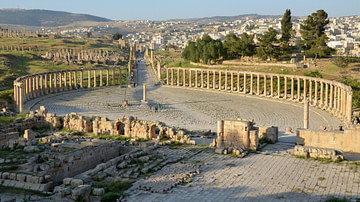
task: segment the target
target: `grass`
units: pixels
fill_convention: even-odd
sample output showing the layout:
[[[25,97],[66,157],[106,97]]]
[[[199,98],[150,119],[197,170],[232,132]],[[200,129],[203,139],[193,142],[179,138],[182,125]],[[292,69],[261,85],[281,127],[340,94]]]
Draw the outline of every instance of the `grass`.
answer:
[[[25,112],[18,114],[15,116],[6,117],[4,116],[0,116],[0,125],[1,123],[6,124],[13,123],[14,121],[15,120],[20,118],[20,119],[24,120],[26,116],[26,113],[28,112]]]
[[[345,198],[342,198],[332,197],[327,199],[326,198],[325,202],[349,202],[351,201]]]
[[[116,179],[109,183],[101,183],[93,185],[93,187],[98,188],[104,188],[105,192],[101,199],[102,202],[112,202],[117,200],[115,199],[119,199],[123,194],[123,192],[130,188],[133,183],[133,181],[121,181]]]

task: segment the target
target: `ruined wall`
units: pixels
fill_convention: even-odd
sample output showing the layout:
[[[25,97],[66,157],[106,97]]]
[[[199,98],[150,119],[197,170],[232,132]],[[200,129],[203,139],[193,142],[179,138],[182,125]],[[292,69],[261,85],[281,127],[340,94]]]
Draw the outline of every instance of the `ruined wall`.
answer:
[[[347,129],[343,131],[320,131],[300,129],[297,132],[297,144],[308,146],[326,148],[340,150],[344,152],[351,152],[360,153],[360,127],[356,127],[358,128]]]

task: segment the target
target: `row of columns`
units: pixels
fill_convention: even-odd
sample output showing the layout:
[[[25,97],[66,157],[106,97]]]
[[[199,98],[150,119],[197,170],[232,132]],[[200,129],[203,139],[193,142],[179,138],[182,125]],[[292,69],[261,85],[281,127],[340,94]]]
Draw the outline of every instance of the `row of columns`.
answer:
[[[176,86],[202,88],[241,93],[262,96],[271,97],[301,102],[308,99],[310,104],[324,109],[351,123],[352,115],[352,88],[338,82],[317,78],[287,75],[264,73],[231,71],[223,70],[197,69],[181,68],[167,68],[166,85]]]
[[[48,72],[39,74],[35,74],[22,77],[19,78],[14,81],[14,102],[16,105],[19,112],[23,112],[23,106],[25,102],[34,98],[51,93],[53,93],[85,87],[89,88],[94,87],[98,87],[98,78],[99,80],[99,87],[106,85],[106,86],[115,85],[118,80],[119,85],[121,85],[122,77],[122,71],[121,67],[113,67],[115,68],[71,70],[52,72]],[[88,81],[87,85],[84,85],[84,72],[87,72],[87,79]],[[116,70],[118,70],[118,75],[116,75]],[[107,76],[104,79],[104,74]]]

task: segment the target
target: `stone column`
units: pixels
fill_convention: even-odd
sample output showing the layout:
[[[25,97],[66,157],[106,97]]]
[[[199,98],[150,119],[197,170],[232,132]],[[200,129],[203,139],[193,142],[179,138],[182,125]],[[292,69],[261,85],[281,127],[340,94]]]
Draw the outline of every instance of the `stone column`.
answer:
[[[97,86],[97,76],[96,69],[93,70],[94,74],[94,88],[98,87]]]
[[[257,74],[257,90],[256,95],[260,95],[260,74]]]
[[[278,74],[277,78],[277,82],[278,86],[277,84],[278,89],[277,92],[278,92],[278,96],[276,97],[280,98],[281,93],[280,82],[280,77]]]
[[[340,87],[337,87],[337,114],[340,114],[341,112],[341,94]]]
[[[210,72],[211,71],[207,70],[207,89],[210,89]]]
[[[219,140],[217,144],[218,148],[223,148],[224,146],[224,122],[223,120],[219,120],[217,123],[217,133]]]
[[[74,86],[77,90],[77,71],[76,69],[73,73],[73,78],[74,76],[73,80],[74,78]]]
[[[312,79],[310,79],[309,82],[309,102],[313,101],[312,100]]]
[[[115,74],[115,68],[113,68],[112,71],[112,85],[115,86],[116,85]]]
[[[173,87],[174,83],[174,70],[172,67],[171,72],[171,84]]]
[[[325,85],[325,107],[328,107],[328,95],[329,97],[328,93],[329,95],[328,91],[329,91],[328,83],[324,83]]]
[[[14,104],[15,102],[18,107],[18,101],[17,86],[17,82],[14,82]]]
[[[146,84],[143,84],[143,100],[141,101],[146,101]]]
[[[237,92],[240,92],[240,72],[238,72],[237,75]]]
[[[48,73],[45,73],[44,77],[45,75],[45,79],[43,80],[45,80],[45,84],[44,88],[46,88],[44,90],[45,94],[48,94]]]
[[[204,79],[203,70],[200,70],[201,76],[201,86],[200,84],[201,88],[204,88]]]
[[[315,105],[319,104],[318,103],[318,82],[319,81],[315,80],[315,91],[314,89],[315,97]]]
[[[43,74],[41,74],[39,75],[40,83],[39,89],[40,91],[40,95],[44,95],[44,83]]]
[[[19,112],[21,113],[23,111],[24,97],[24,87],[23,83],[19,83],[19,92],[18,90],[19,96]]]
[[[53,93],[53,74],[51,73],[49,73],[49,93]]]
[[[186,87],[186,69],[183,69],[183,87]]]
[[[88,88],[91,88],[91,72],[92,71],[88,70]],[[115,82],[114,81],[114,83],[115,83]]]
[[[180,68],[177,68],[177,86],[180,86]]]
[[[57,72],[55,72],[54,75],[54,91],[57,92],[60,90],[58,88],[57,85],[58,80],[57,82],[58,75],[57,77]]]
[[[234,83],[233,72],[229,72],[231,73],[231,81],[230,82],[231,88],[230,88],[233,93],[234,89]]]
[[[304,77],[304,100],[308,99],[307,98],[307,81]]]
[[[40,76],[36,75],[36,87],[35,85],[36,89],[36,97],[40,95],[39,90],[39,77]]]
[[[28,85],[29,83],[28,95],[29,99],[32,99],[33,95],[32,92],[33,94],[32,89],[32,84],[33,86],[32,81],[32,77],[30,77],[32,76],[28,77]]]
[[[288,81],[287,76],[284,76],[284,99],[287,99],[287,89],[288,91],[287,86],[287,79]]]
[[[119,86],[123,85],[122,84],[122,70],[120,66],[119,68]]]
[[[100,87],[104,86],[103,85],[103,69],[100,69]]]
[[[353,93],[351,87],[349,87],[347,95],[347,109],[346,107],[347,114],[346,112],[347,116],[346,118],[347,122],[351,123],[352,121],[352,107]]]
[[[64,71],[64,89],[67,90],[67,71]]]
[[[69,89],[71,90],[73,85],[72,84],[72,71],[71,70],[67,73],[69,73]]]
[[[195,71],[195,88],[199,87],[198,86],[198,71],[197,70],[193,70]]]
[[[310,100],[306,99],[304,101],[304,128],[307,129],[309,128],[309,101]]]
[[[167,85],[169,85],[170,84],[169,79],[169,70],[170,69],[166,68],[166,73]]]
[[[229,90],[228,89],[228,73],[229,72],[225,71],[225,91]]]
[[[345,90],[342,86],[341,90],[342,94],[341,95],[341,102],[342,100],[341,104],[342,108],[341,109],[341,113],[344,117],[345,116],[346,108],[346,95]]]
[[[107,67],[106,72],[106,86],[109,86],[109,70]]]
[[[216,89],[216,71],[213,71],[213,85],[212,83],[213,87],[212,85],[213,89]]]
[[[319,84],[320,84],[320,107],[322,107],[324,103],[323,100],[323,96],[324,98],[323,94],[324,96],[323,91],[323,83],[321,80]]]
[[[274,95],[274,90],[273,79],[273,75],[271,75],[270,80],[271,84],[270,89],[271,87],[271,95],[269,96],[273,97]]]
[[[35,98],[36,96],[36,75],[32,76],[32,97]]]
[[[26,78],[24,79],[25,83],[25,96],[24,97],[25,101],[28,100],[29,100],[28,93],[29,86],[28,82],[28,78]]]
[[[246,89],[247,85],[247,82],[246,73],[244,73],[244,78],[243,89],[243,93],[246,94],[246,90],[248,89]]]
[[[330,83],[330,107],[329,105],[330,109],[333,109],[333,92],[334,88],[333,90],[333,85],[334,84]]]
[[[294,78],[292,75],[291,80],[291,100],[294,100]]]
[[[251,73],[250,76],[250,93],[252,96],[253,92],[253,73]]]
[[[267,77],[265,73],[264,76],[264,96],[267,96]]]
[[[301,81],[299,77],[297,79],[297,100],[300,101],[301,93]]]
[[[189,87],[192,87],[192,71],[193,70],[189,69]]]
[[[219,82],[218,86],[219,90],[222,90],[222,73],[220,70],[218,74],[219,76]]]

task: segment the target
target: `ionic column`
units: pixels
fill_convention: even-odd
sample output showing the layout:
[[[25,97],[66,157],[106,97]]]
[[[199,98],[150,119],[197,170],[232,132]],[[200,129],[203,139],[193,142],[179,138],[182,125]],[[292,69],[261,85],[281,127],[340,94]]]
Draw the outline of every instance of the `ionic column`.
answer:
[[[166,68],[166,72],[167,84],[168,86],[170,84],[169,79],[169,70],[170,69]]]
[[[29,87],[28,78],[25,78],[25,95],[24,98],[26,100],[24,101],[29,100],[29,96],[28,95],[29,91]]]
[[[55,72],[54,75],[54,90],[52,91],[58,92],[57,83],[57,72]]]
[[[329,97],[328,93],[329,95],[328,91],[329,91],[328,83],[324,83],[325,85],[325,107],[328,107],[328,95]]]
[[[299,76],[297,79],[297,100],[300,101],[301,91],[301,84]]]
[[[213,87],[212,85],[213,89],[216,89],[216,73],[217,72],[213,71],[213,85],[212,83]]]
[[[171,84],[173,87],[174,83],[174,70],[172,67],[171,72]]]
[[[104,86],[103,85],[103,69],[100,69],[100,87]]]
[[[122,84],[122,70],[120,66],[119,68],[119,86],[123,85]]]
[[[231,72],[231,83],[230,81],[231,88],[230,88],[232,92],[234,89],[234,87],[233,89],[234,83],[233,72]]]
[[[189,87],[192,87],[192,71],[193,70],[189,69]]]
[[[24,88],[23,90],[24,86],[23,83],[20,83],[19,86],[19,112],[21,113],[23,111],[24,97]]]
[[[109,69],[106,69],[106,86],[109,86]]]
[[[244,74],[244,78],[243,89],[243,93],[246,94],[247,81],[246,74],[245,72]]]
[[[40,84],[39,89],[40,93],[39,91],[40,95],[44,95],[44,86],[43,88],[44,84],[43,86],[44,83],[43,76],[41,73],[39,76],[40,82],[39,80]]]
[[[323,83],[324,82],[320,81],[320,107],[322,107],[324,103],[323,100],[323,96],[324,98],[323,93]]]
[[[32,77],[28,77],[27,79],[28,79],[29,88],[28,89],[28,95],[29,99],[32,99],[33,95],[32,92],[33,94],[32,89]]]
[[[66,91],[67,89],[67,73],[65,70],[64,75],[64,87]]]
[[[91,70],[88,70],[88,88],[91,88]],[[115,83],[115,80],[112,81]],[[114,77],[114,74],[113,75]]]
[[[304,100],[308,99],[307,98],[307,81],[304,77]]]
[[[220,70],[218,74],[219,76],[219,90],[222,90],[222,73]]]
[[[204,88],[204,79],[203,70],[200,70],[201,76],[201,86],[200,84],[201,88]]]
[[[337,113],[340,114],[341,112],[341,94],[340,87],[337,87]]]
[[[274,90],[273,79],[273,75],[271,75],[270,80],[271,84],[270,89],[271,87],[271,97],[275,96],[274,95]]]
[[[309,83],[309,100],[311,103],[312,99],[312,81],[310,78]]]
[[[225,91],[229,90],[228,89],[228,73],[229,72],[225,71]]]
[[[36,90],[36,97],[40,95],[39,90],[39,77],[40,76],[36,75],[36,86],[35,84]]]
[[[342,92],[341,96],[342,102],[341,104],[342,108],[341,113],[344,117],[346,110],[346,93],[344,88],[342,88],[341,91]]]
[[[183,69],[183,86],[186,87],[186,69]]]
[[[345,114],[347,114],[346,118],[347,122],[351,123],[352,121],[352,105],[353,93],[351,87],[349,87],[347,95],[347,105],[346,109],[347,113]]]
[[[52,93],[53,93],[53,77],[52,79],[53,75],[51,72],[49,75],[49,92]]]
[[[95,68],[93,71],[94,73],[94,88],[98,87],[97,86],[97,76]]]
[[[16,103],[18,107],[18,100],[17,87],[17,82],[14,82],[14,103]]]
[[[277,92],[278,92],[278,96],[276,97],[280,98],[280,93],[281,95],[280,89],[281,91],[280,86],[280,77],[278,74],[277,79],[278,79],[277,82],[278,86],[277,84],[278,89]]]
[[[253,92],[253,75],[251,72],[250,79],[250,93],[252,96]]]
[[[237,75],[237,92],[240,92],[240,72],[238,72]]]
[[[333,85],[334,84],[330,83],[330,108],[333,109],[333,92],[334,88],[333,90]]]
[[[315,97],[315,105],[319,104],[318,103],[318,82],[319,81],[315,80],[315,91],[314,89]]]
[[[116,85],[115,74],[115,68],[111,69],[113,70],[112,73],[113,71],[112,78],[112,85],[115,86]]]
[[[83,88],[83,71],[81,68],[80,73],[80,88]]]
[[[207,70],[207,89],[210,89],[210,72],[211,71]]]
[[[71,90],[73,85],[72,84],[72,71],[71,70],[67,73],[69,73],[69,89]]]
[[[260,74],[257,74],[257,90],[256,95],[260,95]]]
[[[49,74],[45,73],[45,88],[44,86],[45,90],[45,94],[48,94],[48,75]]]
[[[291,100],[295,99],[294,98],[294,77],[291,77]]]
[[[199,87],[198,86],[198,72],[199,71],[195,70],[195,88]]]
[[[35,98],[36,96],[36,75],[34,76],[32,76],[32,97]]]
[[[304,101],[304,128],[307,129],[309,128],[309,102],[306,98]]]
[[[287,76],[284,76],[284,99],[287,99]]]
[[[267,77],[264,73],[264,96],[267,96]]]
[[[180,68],[178,68],[177,71],[177,86],[180,86]]]

